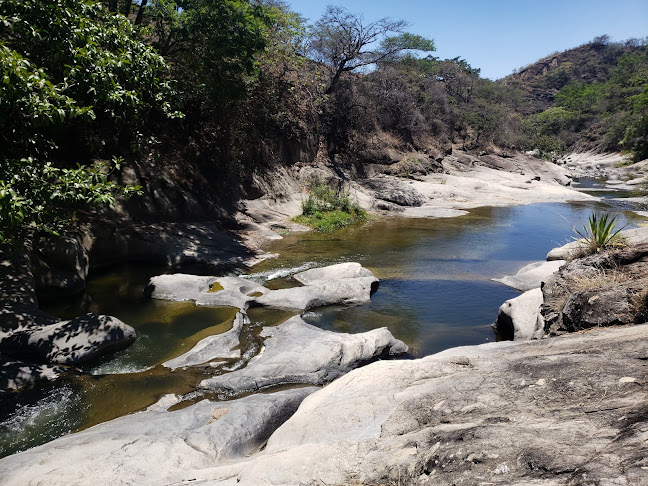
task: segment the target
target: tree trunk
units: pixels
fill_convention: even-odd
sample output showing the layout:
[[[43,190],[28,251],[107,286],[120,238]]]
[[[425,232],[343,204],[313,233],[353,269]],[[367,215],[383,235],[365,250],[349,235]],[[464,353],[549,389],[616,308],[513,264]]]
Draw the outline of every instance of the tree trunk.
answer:
[[[126,0],[124,4],[123,13],[123,15],[127,17],[130,15],[131,11],[132,4],[132,0]]]
[[[117,10],[117,0],[109,0],[108,4],[108,8],[110,12],[115,13]]]
[[[144,10],[147,4],[148,0],[141,0],[141,2],[135,21],[135,25],[139,25],[142,23]]]

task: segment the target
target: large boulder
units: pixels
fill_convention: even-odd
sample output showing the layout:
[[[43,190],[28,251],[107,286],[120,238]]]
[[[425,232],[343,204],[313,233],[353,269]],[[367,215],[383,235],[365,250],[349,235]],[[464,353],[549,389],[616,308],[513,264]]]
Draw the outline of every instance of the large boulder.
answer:
[[[572,261],[548,279],[543,287],[543,303],[541,307],[541,314],[545,324],[545,332],[552,334],[559,334],[593,326],[604,326],[647,321],[645,310],[645,283],[643,279],[648,278],[648,243],[622,248],[615,248]]]
[[[378,279],[372,277],[347,278],[339,279],[323,279],[317,280],[307,286],[285,289],[274,290],[253,299],[254,304],[275,308],[302,310],[307,310],[317,307],[329,305],[352,305],[370,302],[370,297],[378,287]]]
[[[368,270],[355,263],[345,263],[311,270],[297,274],[295,279],[304,283],[302,287],[274,290],[268,289],[248,279],[237,277],[209,277],[181,274],[154,276],[150,281],[145,291],[152,298],[178,301],[193,300],[200,306],[233,306],[245,311],[251,306],[262,306],[285,309],[306,310],[316,307],[335,304],[350,305],[369,302],[371,294],[378,288],[378,279]]]
[[[96,358],[101,355],[122,349],[133,343],[136,336],[133,328],[125,324],[117,318],[110,316],[91,314],[87,314],[67,321],[62,321],[43,326],[31,326],[0,332],[0,351],[8,355],[22,360],[72,365],[82,363]]]
[[[543,297],[542,292],[539,288],[535,288],[526,292],[519,296],[508,300],[499,308],[498,315],[493,327],[497,333],[502,339],[519,341],[532,339],[544,331],[544,323],[540,318],[540,307],[543,301]]]
[[[293,275],[294,279],[303,285],[310,285],[319,280],[344,279],[361,278],[368,277],[375,278],[374,274],[369,270],[363,267],[358,262],[349,262],[331,265],[324,267],[313,268]]]
[[[556,260],[552,261],[534,262],[520,269],[514,276],[508,276],[498,279],[492,279],[520,291],[527,291],[535,288],[539,288],[545,281],[565,264],[565,260]]]
[[[145,290],[146,294],[155,299],[178,301],[194,300],[197,306],[210,306],[214,307],[223,306],[237,307],[242,310],[246,310],[252,300],[257,296],[271,291],[253,281],[238,277],[213,277],[184,274],[172,274],[152,277]]]
[[[42,484],[58,486],[105,484],[158,484],[181,483],[195,479],[195,472],[225,461],[245,460],[246,456],[258,452],[272,433],[293,414],[303,399],[317,388],[296,389],[272,394],[261,394],[227,402],[214,402],[205,400],[182,410],[168,411],[169,407],[177,403],[177,397],[168,395],[145,411],[125,416],[0,460],[0,474],[3,486]]]
[[[382,328],[359,334],[348,334],[326,331],[305,323],[298,315],[275,327],[264,328],[261,335],[265,339],[263,352],[257,357],[253,358],[245,368],[201,381],[202,387],[233,395],[279,385],[304,383],[318,385],[327,383],[355,368],[375,359],[392,355],[405,353],[408,348],[403,342],[396,340],[386,328]]]
[[[234,319],[232,329],[224,333],[206,337],[200,341],[190,350],[182,355],[163,363],[163,366],[173,369],[184,367],[197,365],[220,359],[231,359],[240,358],[241,354],[239,338],[244,325],[251,323],[246,314],[242,312],[238,312]]]
[[[400,206],[413,206],[417,207],[422,205],[427,199],[415,189],[410,186],[407,180],[392,178],[374,178],[363,182],[363,185],[372,190],[375,198],[381,200],[396,204]]]

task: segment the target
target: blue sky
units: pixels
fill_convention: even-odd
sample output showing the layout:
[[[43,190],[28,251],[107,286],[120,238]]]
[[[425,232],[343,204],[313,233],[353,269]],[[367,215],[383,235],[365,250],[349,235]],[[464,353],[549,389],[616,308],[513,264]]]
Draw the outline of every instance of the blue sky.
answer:
[[[362,13],[367,23],[385,16],[410,22],[410,32],[434,39],[437,51],[433,54],[443,59],[461,56],[474,67],[480,68],[482,76],[495,79],[508,75],[515,69],[529,64],[556,51],[562,51],[585,43],[600,35],[607,34],[616,42],[635,37],[640,38],[648,36],[648,0],[445,0],[346,0],[342,1],[320,0],[286,0],[292,9],[312,22],[318,19],[329,4],[343,6],[353,13]]]

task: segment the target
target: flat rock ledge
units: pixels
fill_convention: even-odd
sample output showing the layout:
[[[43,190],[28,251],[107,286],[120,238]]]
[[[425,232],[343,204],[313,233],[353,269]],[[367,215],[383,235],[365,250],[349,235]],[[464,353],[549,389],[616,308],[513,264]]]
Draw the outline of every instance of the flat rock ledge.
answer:
[[[386,327],[359,334],[349,334],[326,331],[306,323],[298,315],[277,326],[264,328],[261,335],[265,339],[263,351],[250,361],[246,367],[235,371],[203,380],[199,386],[228,395],[237,395],[279,385],[294,384],[304,384],[323,385],[368,362],[379,358],[406,353],[409,348],[403,342],[394,338]]]
[[[350,262],[306,271],[292,276],[299,282],[305,283],[302,287],[275,290],[271,290],[248,279],[240,277],[208,277],[183,274],[163,275],[152,277],[145,291],[151,298],[178,301],[194,300],[197,306],[233,306],[245,311],[251,306],[261,306],[284,309],[291,309],[303,311],[316,307],[328,305],[352,305],[368,302],[372,293],[377,289],[379,280],[368,270],[363,268],[358,263]]]
[[[648,400],[648,324],[622,328],[602,329],[540,341],[495,343],[452,349],[420,360],[379,361],[351,372],[318,391],[300,389],[268,395],[256,395],[232,402],[202,402],[177,412],[166,412],[166,405],[121,418],[0,460],[0,475],[5,485],[168,484],[228,485],[350,485],[398,484],[439,486],[452,485],[640,485],[648,483],[648,418],[645,405]],[[295,405],[283,407],[276,402],[297,401],[307,395],[295,413],[271,434],[260,452],[262,434],[250,434],[253,438],[243,446],[231,437],[248,434],[250,430],[270,430],[263,425],[271,409],[284,418]],[[267,399],[276,401],[272,407],[260,402]],[[241,403],[247,412],[238,412]]]

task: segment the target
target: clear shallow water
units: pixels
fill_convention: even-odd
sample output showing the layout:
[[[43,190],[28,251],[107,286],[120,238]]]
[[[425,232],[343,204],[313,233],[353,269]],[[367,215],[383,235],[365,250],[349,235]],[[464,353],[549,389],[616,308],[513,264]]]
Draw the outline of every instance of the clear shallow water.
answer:
[[[528,263],[543,259],[551,248],[570,241],[574,226],[580,226],[594,209],[617,210],[621,208],[593,203],[547,204],[500,208],[479,208],[462,217],[447,219],[375,219],[361,227],[348,229],[334,235],[304,234],[288,236],[269,245],[267,250],[281,255],[254,267],[250,277],[273,288],[297,285],[287,276],[295,271],[345,261],[357,261],[369,268],[381,279],[380,287],[368,304],[348,308],[332,307],[315,309],[304,316],[307,321],[317,326],[342,332],[360,332],[384,326],[410,346],[414,356],[423,356],[454,346],[476,344],[495,340],[491,327],[501,303],[519,293],[490,279],[513,273]],[[135,328],[139,337],[134,345],[103,361],[86,366],[54,383],[42,384],[28,392],[0,397],[0,457],[46,442],[64,434],[144,408],[168,393],[184,394],[191,402],[200,399],[195,387],[206,376],[245,366],[245,359],[220,366],[171,371],[159,364],[184,352],[205,336],[230,330],[235,310],[230,308],[198,308],[191,304],[144,300],[143,290],[150,277],[165,272],[158,268],[123,267],[91,278],[85,295],[75,299],[45,303],[44,309],[63,318],[90,312],[114,315]],[[262,326],[276,324],[291,316],[287,312],[252,309],[249,314],[253,324],[242,338],[241,348],[247,359],[259,351],[260,341],[256,333]],[[621,213],[622,225],[640,220],[630,213]]]

